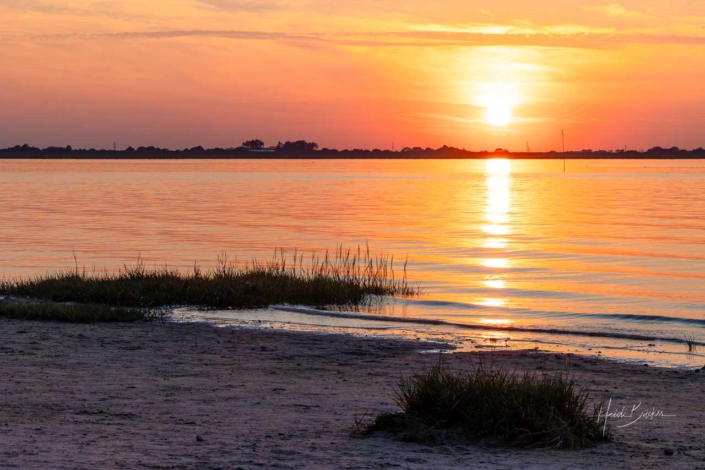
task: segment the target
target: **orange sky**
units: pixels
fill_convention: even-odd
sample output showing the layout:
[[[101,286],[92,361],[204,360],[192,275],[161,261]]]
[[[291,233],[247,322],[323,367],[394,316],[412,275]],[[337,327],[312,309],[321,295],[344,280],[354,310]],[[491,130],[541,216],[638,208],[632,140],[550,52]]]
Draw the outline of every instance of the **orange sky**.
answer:
[[[564,0],[496,0],[492,2],[405,0],[1,0],[0,17],[0,147],[24,143],[98,148],[149,145],[177,148],[197,145],[230,147],[253,137],[274,145],[277,140],[309,139],[327,147],[358,148],[449,145],[477,150],[500,147],[524,151],[527,141],[533,151],[560,150],[560,128],[565,128],[567,148],[645,149],[657,145],[691,148],[705,145],[705,1],[677,0],[568,1]]]

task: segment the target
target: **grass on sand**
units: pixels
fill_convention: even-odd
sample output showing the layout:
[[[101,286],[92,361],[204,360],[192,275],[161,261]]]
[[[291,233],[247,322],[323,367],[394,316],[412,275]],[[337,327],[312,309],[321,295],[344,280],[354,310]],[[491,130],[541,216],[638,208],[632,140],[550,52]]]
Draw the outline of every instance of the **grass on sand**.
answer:
[[[362,429],[363,434],[379,431],[389,431],[408,441],[434,443],[443,432],[455,431],[470,439],[487,439],[518,447],[531,448],[535,447],[548,448],[579,449],[610,438],[599,418],[599,405],[590,410],[588,392],[578,390],[568,371],[518,374],[480,364],[471,371],[458,371],[448,368],[441,355],[437,364],[406,379],[402,377],[398,387],[396,401],[404,413],[379,415],[372,425]]]

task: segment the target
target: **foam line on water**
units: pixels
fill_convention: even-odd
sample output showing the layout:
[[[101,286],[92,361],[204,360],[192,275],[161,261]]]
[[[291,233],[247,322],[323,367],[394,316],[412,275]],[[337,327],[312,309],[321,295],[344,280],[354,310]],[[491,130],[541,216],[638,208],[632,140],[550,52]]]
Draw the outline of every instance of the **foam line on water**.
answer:
[[[562,329],[542,328],[524,328],[518,327],[448,322],[443,320],[422,318],[403,318],[390,316],[335,312],[315,309],[307,307],[276,305],[272,305],[269,309],[308,315],[360,320],[438,326],[445,326],[475,330],[532,333],[611,338],[638,341],[663,341],[677,343],[684,343],[683,339],[676,338],[603,331],[599,332]],[[695,343],[704,347],[705,343]]]
[[[544,317],[549,316],[571,318],[583,318],[613,320],[621,320],[635,322],[664,323],[675,323],[699,326],[705,328],[705,320],[692,318],[663,316],[665,315],[625,314],[593,313],[569,312],[537,311],[526,309],[516,309],[505,307],[470,304],[459,302],[452,302],[436,300],[414,300],[404,299],[403,301],[411,305],[416,305],[437,307],[444,308],[460,308],[472,310],[489,311],[487,310],[496,311],[507,312],[529,316],[539,316]]]

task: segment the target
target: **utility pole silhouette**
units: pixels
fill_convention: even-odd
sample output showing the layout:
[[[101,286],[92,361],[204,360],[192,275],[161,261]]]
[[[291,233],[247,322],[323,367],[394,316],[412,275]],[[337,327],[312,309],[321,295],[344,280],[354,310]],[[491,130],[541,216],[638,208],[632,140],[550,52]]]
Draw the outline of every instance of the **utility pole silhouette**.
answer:
[[[563,168],[565,174],[566,171],[566,167],[565,148],[565,136],[564,131],[565,130],[561,129],[562,142],[562,146],[564,158],[564,162]]]
[[[113,145],[113,150],[114,152],[117,151],[116,144],[116,142],[114,142]]]
[[[564,154],[565,152],[565,136],[564,131],[565,130],[561,129],[562,143],[562,148]]]

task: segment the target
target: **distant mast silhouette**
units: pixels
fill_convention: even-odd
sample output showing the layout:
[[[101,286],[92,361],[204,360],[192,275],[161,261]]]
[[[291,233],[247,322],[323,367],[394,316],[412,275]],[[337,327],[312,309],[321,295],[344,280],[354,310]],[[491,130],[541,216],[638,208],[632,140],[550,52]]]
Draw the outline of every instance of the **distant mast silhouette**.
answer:
[[[561,128],[562,144],[563,153],[564,157],[563,162],[564,163],[563,168],[565,174],[566,171],[566,167],[565,148],[565,139],[564,130],[562,129]]]

